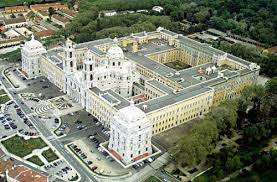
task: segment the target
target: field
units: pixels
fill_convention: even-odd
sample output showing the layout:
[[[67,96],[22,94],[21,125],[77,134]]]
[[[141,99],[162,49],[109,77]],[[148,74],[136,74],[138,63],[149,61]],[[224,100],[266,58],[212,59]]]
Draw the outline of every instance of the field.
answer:
[[[49,162],[50,162],[54,161],[58,159],[58,156],[51,150],[53,149],[49,149],[47,150],[43,152],[42,151],[42,156]]]
[[[192,67],[191,66],[182,62],[178,61],[173,61],[175,62],[171,62],[165,63],[165,65],[178,71],[181,70],[188,68]]]
[[[2,95],[4,96],[0,96],[0,104],[3,104],[9,101],[10,99],[8,95]]]
[[[43,166],[44,164],[39,158],[38,156],[33,156],[27,159],[27,160],[39,166]]]
[[[151,176],[144,181],[145,182],[160,182],[160,180],[154,176]]]
[[[48,145],[40,138],[32,138],[28,140],[25,140],[24,138],[17,135],[15,135],[15,136],[6,140],[2,141],[2,143],[7,150],[11,153],[20,157],[23,157],[31,153],[35,149],[40,149],[45,147]]]

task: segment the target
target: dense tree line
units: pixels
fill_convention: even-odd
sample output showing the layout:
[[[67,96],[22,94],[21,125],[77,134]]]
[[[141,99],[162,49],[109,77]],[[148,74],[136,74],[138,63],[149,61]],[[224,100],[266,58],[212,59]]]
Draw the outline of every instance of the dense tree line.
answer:
[[[80,4],[83,9],[86,9],[91,6],[95,6],[100,10],[113,9],[118,11],[127,10],[131,10],[146,9],[150,10],[153,6],[158,5],[164,7],[164,14],[170,16],[175,21],[182,21],[184,18],[191,22],[196,23],[205,24],[223,31],[231,31],[231,32],[245,37],[249,37],[259,41],[268,45],[272,45],[276,44],[277,36],[276,30],[277,22],[276,9],[277,5],[275,0],[243,0],[245,1],[237,0],[196,0],[131,0],[127,1],[123,0],[82,0]]]
[[[195,124],[189,134],[184,136],[179,142],[175,148],[171,151],[174,158],[179,164],[194,165],[198,164],[206,159],[207,155],[214,149],[215,145],[219,138],[219,136],[225,135],[226,133],[231,134],[231,130],[236,129],[237,113],[237,101],[233,100],[226,100],[219,105],[212,108],[208,114],[197,124]]]
[[[276,28],[277,24],[276,8],[277,6],[276,1],[272,0],[243,0],[245,1],[237,0],[211,0],[183,0],[185,1],[177,0],[165,0],[162,4],[165,8],[165,14],[170,15],[174,20],[179,21],[186,19],[189,21],[196,23],[203,23],[223,31],[230,31],[236,34],[252,38],[268,45],[272,45],[276,44],[277,36]]]
[[[205,161],[213,167],[207,174],[200,177],[197,181],[217,181],[223,178],[227,175],[233,172],[251,164],[257,161],[257,163],[262,160],[261,155],[261,150],[268,145],[268,140],[277,134],[277,120],[276,116],[277,91],[277,77],[274,77],[266,83],[265,87],[258,85],[254,85],[247,87],[244,89],[240,98],[236,100],[228,100],[223,102],[219,105],[212,108],[199,123],[194,125],[190,133],[181,138],[176,146],[171,152],[177,164],[193,166]],[[217,142],[220,140],[221,136],[227,135],[230,138],[234,132],[241,134],[242,138],[237,141],[239,145],[238,147],[230,146],[223,147],[217,152],[214,151]]]
[[[137,11],[135,10],[147,9],[151,9],[153,6],[158,5],[162,3],[162,0],[127,0],[129,1],[123,0],[81,0],[81,3],[78,4],[80,4],[82,9],[86,9],[90,6],[94,6],[98,8],[100,10],[114,10],[119,11],[130,10]]]
[[[60,32],[66,37],[73,36],[73,38],[77,43],[82,42],[104,38],[109,37],[113,38],[116,37],[120,37],[143,31],[154,31],[157,27],[161,26],[165,27],[169,29],[173,29],[177,30],[178,24],[171,21],[169,17],[165,16],[160,16],[140,14],[136,14],[120,15],[108,17],[98,17],[98,10],[92,7],[89,11],[85,11],[80,13],[71,23],[67,25],[65,29]]]

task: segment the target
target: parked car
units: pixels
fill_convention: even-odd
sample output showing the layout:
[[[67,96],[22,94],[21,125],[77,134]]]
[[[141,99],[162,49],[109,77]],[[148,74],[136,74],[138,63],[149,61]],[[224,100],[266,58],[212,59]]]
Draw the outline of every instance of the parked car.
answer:
[[[5,124],[4,127],[6,130],[10,129],[10,126],[7,124]]]
[[[13,129],[17,129],[17,125],[13,123],[10,123],[10,127]]]
[[[99,167],[95,166],[94,166],[90,169],[93,171],[94,171]]]

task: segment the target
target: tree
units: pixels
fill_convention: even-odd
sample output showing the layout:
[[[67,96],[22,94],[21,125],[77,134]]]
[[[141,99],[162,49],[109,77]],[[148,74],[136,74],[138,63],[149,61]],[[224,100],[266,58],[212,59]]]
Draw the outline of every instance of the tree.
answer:
[[[207,21],[208,20],[210,15],[209,10],[210,9],[205,9],[203,10],[198,12],[194,14],[196,21],[200,23],[201,21],[202,23]]]
[[[243,165],[244,164],[240,161],[240,157],[236,155],[234,157],[230,158],[227,159],[225,166],[227,170],[231,172],[232,171],[234,171],[240,169]]]
[[[178,151],[176,151],[173,155],[177,162],[179,163],[183,162],[189,165],[195,165],[199,163],[204,160],[209,152],[208,148],[202,144],[201,140],[200,142],[198,136],[194,135],[190,135],[189,137],[186,137],[181,140],[181,141],[178,145]]]
[[[217,127],[219,130],[221,134],[225,134],[229,132],[230,132],[231,129],[235,129],[236,128],[237,116],[237,102],[235,101],[224,101],[226,102],[222,102],[219,106],[215,107],[213,107],[207,117],[213,120],[217,123]]]
[[[268,81],[267,82],[265,88],[266,88],[266,92],[270,94],[277,94],[277,77],[274,77]]]
[[[190,133],[182,138],[172,152],[175,159],[179,163],[185,163],[192,166],[198,164],[203,161],[206,160],[207,155],[209,154],[214,147],[214,144],[218,137],[218,130],[216,124],[216,122],[208,119],[203,119],[203,120],[193,126],[193,128]]]
[[[53,14],[55,14],[55,9],[53,7],[49,7],[48,12],[50,17],[52,17]]]

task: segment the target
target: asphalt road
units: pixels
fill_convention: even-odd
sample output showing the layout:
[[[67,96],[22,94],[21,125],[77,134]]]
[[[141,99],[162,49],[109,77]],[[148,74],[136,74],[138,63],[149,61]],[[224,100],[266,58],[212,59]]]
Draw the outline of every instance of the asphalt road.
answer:
[[[46,139],[52,144],[55,149],[61,153],[61,154],[65,159],[79,174],[82,179],[81,181],[87,182],[92,181],[97,181],[87,170],[84,166],[80,164],[78,160],[71,155],[64,147],[62,143],[58,140],[50,140],[48,139],[55,138],[52,134],[43,124],[38,118],[31,115],[34,112],[32,110],[28,108],[25,104],[22,104],[22,99],[17,95],[19,94],[14,94],[15,90],[11,86],[9,82],[5,79],[3,79],[2,70],[4,69],[0,69],[2,75],[1,80],[4,86],[5,86],[12,96],[14,100],[20,107],[25,114],[28,115],[30,120],[33,124]]]

